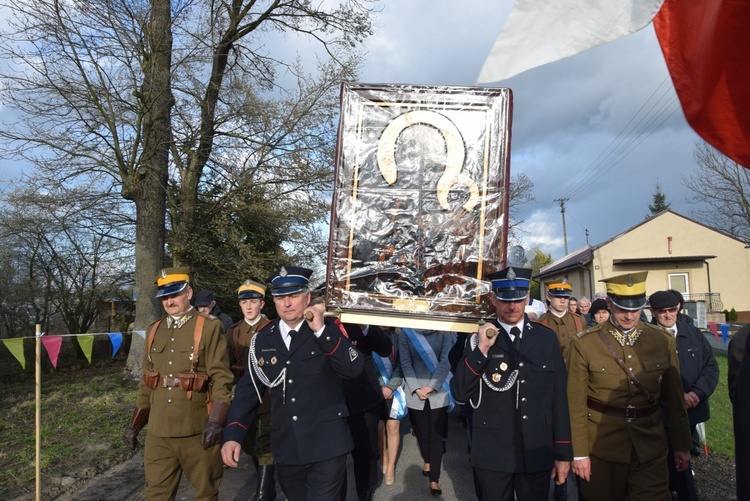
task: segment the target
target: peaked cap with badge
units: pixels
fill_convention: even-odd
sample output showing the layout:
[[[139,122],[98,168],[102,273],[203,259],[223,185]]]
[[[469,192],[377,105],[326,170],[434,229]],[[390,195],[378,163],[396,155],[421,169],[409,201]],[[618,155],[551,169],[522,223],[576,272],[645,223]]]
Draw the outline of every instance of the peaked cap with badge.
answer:
[[[190,269],[187,267],[173,267],[169,268],[163,268],[160,272],[155,281],[158,288],[157,293],[155,297],[158,298],[178,293],[185,289],[189,284],[189,279]]]
[[[290,266],[283,266],[266,280],[271,284],[271,293],[273,297],[294,294],[302,291],[307,290],[310,278],[312,274],[312,270],[300,267]]]
[[[493,292],[496,298],[501,301],[518,301],[523,299],[529,294],[532,269],[509,266],[499,271],[486,275],[486,278],[490,280]]]
[[[568,283],[566,278],[563,279],[556,281],[547,284],[547,292],[550,296],[555,297],[572,297],[572,286]]]
[[[614,305],[623,310],[635,311],[643,308],[646,303],[646,280],[648,272],[639,272],[620,275],[600,281],[606,283],[607,294]]]
[[[265,286],[255,281],[248,279],[237,289],[238,296],[238,300],[249,299],[261,299],[265,296],[266,288]]]

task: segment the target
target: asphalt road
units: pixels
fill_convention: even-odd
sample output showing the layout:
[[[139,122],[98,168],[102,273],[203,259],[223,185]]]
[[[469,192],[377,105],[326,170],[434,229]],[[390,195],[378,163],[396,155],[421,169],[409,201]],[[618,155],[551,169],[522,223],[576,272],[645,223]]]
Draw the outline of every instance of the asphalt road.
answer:
[[[461,419],[451,415],[440,483],[443,493],[438,499],[429,492],[428,479],[421,474],[423,463],[418,451],[416,438],[411,435],[407,418],[401,423],[402,440],[396,467],[396,480],[393,486],[386,486],[380,474],[378,489],[375,494],[375,500],[413,501],[443,499],[441,500],[476,501],[467,446],[467,435]],[[145,499],[143,491],[143,457],[141,452],[129,461],[117,466],[103,475],[93,479],[77,492],[59,497],[56,501],[139,501]],[[243,456],[239,468],[226,468],[219,493],[219,501],[246,501],[254,499],[256,478],[255,470],[247,456]],[[190,501],[195,499],[192,488],[183,478],[177,497],[177,501]],[[352,470],[350,461],[347,501],[357,501]],[[574,488],[569,481],[569,501],[577,500]],[[286,500],[277,484],[278,501]]]

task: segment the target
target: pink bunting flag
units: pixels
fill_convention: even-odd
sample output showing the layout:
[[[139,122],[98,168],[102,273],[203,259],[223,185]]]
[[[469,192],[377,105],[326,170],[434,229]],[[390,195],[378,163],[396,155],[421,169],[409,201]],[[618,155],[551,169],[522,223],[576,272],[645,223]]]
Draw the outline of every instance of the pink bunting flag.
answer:
[[[719,340],[718,330],[717,325],[715,322],[708,322],[708,325],[710,329],[713,333],[717,341]]]
[[[47,352],[49,358],[54,368],[57,368],[57,366],[62,340],[62,336],[42,336],[41,339],[44,346]]]
[[[76,338],[81,348],[89,363],[91,363],[93,346],[94,336],[92,335],[77,335]]]
[[[20,363],[23,369],[26,367],[24,349],[24,338],[11,338],[2,340],[7,348]]]

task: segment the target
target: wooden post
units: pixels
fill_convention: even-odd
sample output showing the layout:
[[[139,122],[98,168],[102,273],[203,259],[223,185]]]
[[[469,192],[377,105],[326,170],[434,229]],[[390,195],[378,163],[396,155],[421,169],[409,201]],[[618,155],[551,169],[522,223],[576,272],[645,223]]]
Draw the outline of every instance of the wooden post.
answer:
[[[35,428],[36,438],[35,462],[36,474],[35,489],[36,497],[36,501],[41,501],[41,410],[41,325],[36,323],[35,368],[36,418]]]

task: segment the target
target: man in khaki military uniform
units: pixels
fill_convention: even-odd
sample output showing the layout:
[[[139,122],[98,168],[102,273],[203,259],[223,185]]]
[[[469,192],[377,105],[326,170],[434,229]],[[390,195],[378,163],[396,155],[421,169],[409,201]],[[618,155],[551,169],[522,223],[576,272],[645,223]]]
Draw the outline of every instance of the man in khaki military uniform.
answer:
[[[244,319],[229,328],[227,332],[228,353],[232,371],[237,383],[248,367],[248,353],[253,336],[267,325],[270,321],[262,312],[266,290],[265,286],[252,280],[247,280],[238,289],[238,300]],[[256,486],[255,501],[267,501],[275,499],[275,464],[271,449],[270,440],[271,404],[270,389],[266,388],[259,408],[242,445],[243,451],[251,456],[256,467],[258,476]]]
[[[668,447],[662,413],[666,413],[675,456],[675,469],[682,472],[689,468],[691,440],[674,337],[663,329],[640,321],[640,313],[646,302],[645,285],[646,271],[606,279],[610,319],[577,335],[571,344],[568,365],[568,395],[574,458],[572,469],[582,479],[581,490],[585,498],[591,500],[624,500],[671,501],[666,460]]]
[[[164,268],[157,279],[158,294],[167,315],[150,326],[146,338],[147,347],[143,363],[143,378],[140,384],[133,418],[124,435],[125,443],[134,450],[138,446],[137,434],[148,423],[144,457],[146,484],[145,494],[147,500],[174,500],[183,471],[196,492],[195,500],[216,500],[223,471],[219,445],[230,403],[232,378],[222,326],[218,319],[198,312],[190,304],[193,292],[189,284],[189,270],[185,268]]]
[[[569,303],[572,293],[572,286],[564,279],[560,281],[553,282],[547,285],[547,290],[546,297],[549,302],[548,311],[537,320],[541,324],[555,331],[558,337],[564,360],[567,361],[569,344],[572,338],[579,332],[585,329],[587,324],[583,317],[575,313],[569,311]]]

